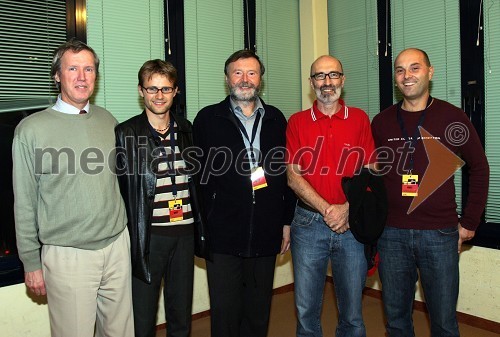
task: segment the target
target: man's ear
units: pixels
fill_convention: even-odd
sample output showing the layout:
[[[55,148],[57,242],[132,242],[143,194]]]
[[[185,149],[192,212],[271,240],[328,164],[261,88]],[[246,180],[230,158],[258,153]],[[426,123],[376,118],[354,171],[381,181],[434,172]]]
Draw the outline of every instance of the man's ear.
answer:
[[[433,80],[432,79],[434,72],[434,68],[435,67],[431,66],[429,68],[429,80]]]
[[[141,97],[145,97],[144,96],[142,89],[142,86],[140,85],[138,85],[138,91]]]

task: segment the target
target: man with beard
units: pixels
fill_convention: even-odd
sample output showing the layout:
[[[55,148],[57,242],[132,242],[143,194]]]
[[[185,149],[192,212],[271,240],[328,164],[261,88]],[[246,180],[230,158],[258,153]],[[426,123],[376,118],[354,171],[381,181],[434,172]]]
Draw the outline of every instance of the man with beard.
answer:
[[[145,110],[140,114],[118,125],[115,130],[117,139],[119,176],[121,190],[126,204],[132,251],[132,289],[136,337],[156,337],[156,320],[162,280],[164,284],[163,290],[167,337],[186,337],[190,335],[194,264],[194,231],[193,224],[196,217],[196,201],[190,192],[194,187],[194,183],[186,173],[187,167],[182,155],[183,151],[192,144],[192,124],[184,118],[175,114],[170,110],[177,92],[177,71],[171,63],[157,59],[145,62],[138,74],[138,91],[144,102]]]
[[[320,317],[325,278],[329,259],[331,264],[339,314],[336,337],[365,337],[366,333],[362,315],[362,293],[365,283],[367,264],[364,252],[364,245],[356,240],[349,229],[348,217],[349,206],[341,186],[341,179],[345,176],[352,176],[363,166],[368,167],[373,160],[374,144],[371,132],[369,119],[365,112],[357,108],[347,106],[340,98],[345,79],[341,62],[332,56],[321,56],[311,66],[310,84],[315,92],[317,99],[311,108],[291,116],[287,130],[287,165],[288,184],[299,198],[291,228],[291,247],[294,270],[295,290],[295,299],[298,320],[297,336],[322,336]]]
[[[240,50],[231,55],[225,63],[225,78],[231,95],[220,103],[203,108],[194,120],[194,143],[200,148],[202,169],[200,176],[205,219],[207,223],[213,259],[207,265],[211,312],[211,335],[219,337],[265,337],[267,333],[276,256],[277,252],[283,254],[289,249],[289,224],[293,215],[294,196],[286,183],[286,168],[284,164],[286,119],[278,109],[263,102],[258,95],[265,68],[258,56],[250,50]]]

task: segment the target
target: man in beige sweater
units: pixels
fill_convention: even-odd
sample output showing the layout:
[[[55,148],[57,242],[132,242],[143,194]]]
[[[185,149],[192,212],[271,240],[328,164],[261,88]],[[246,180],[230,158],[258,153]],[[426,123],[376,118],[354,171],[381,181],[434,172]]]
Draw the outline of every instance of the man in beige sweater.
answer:
[[[126,224],[127,219],[114,170],[114,127],[117,123],[116,119],[105,109],[89,104],[98,72],[99,60],[94,51],[82,42],[73,40],[60,46],[55,52],[52,64],[52,76],[61,92],[55,105],[26,118],[16,127],[13,145],[13,182],[14,188],[16,233],[19,256],[24,266],[26,287],[37,296],[47,295],[51,330],[52,336],[94,336],[116,336],[134,336],[131,299],[130,244]]]

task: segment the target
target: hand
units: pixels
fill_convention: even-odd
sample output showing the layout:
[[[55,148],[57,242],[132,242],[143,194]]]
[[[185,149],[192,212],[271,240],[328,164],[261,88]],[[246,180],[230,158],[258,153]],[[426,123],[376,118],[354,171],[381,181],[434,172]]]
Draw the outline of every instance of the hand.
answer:
[[[350,227],[349,223],[345,223],[343,226],[335,230],[332,227],[332,231],[333,230],[338,234],[344,234],[346,232],[350,229]]]
[[[325,223],[334,231],[339,234],[342,234],[350,228],[348,223],[349,209],[349,203],[345,202],[344,204],[333,204],[328,207],[325,212],[324,219]]]
[[[461,247],[463,242],[470,240],[475,236],[475,231],[471,231],[466,229],[462,227],[460,223],[458,225],[459,238],[458,243],[458,253],[462,252],[461,251]]]
[[[25,272],[25,283],[29,290],[33,293],[38,296],[41,296],[46,295],[45,283],[44,281],[43,274],[41,269],[40,269],[30,272]]]
[[[282,255],[288,251],[290,247],[290,226],[286,225],[284,226],[283,227],[283,236],[280,253]]]

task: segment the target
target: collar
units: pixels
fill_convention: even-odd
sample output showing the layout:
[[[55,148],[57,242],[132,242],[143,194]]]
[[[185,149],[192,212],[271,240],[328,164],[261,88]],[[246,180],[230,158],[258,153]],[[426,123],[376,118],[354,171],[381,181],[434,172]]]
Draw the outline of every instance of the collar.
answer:
[[[59,94],[56,102],[52,108],[52,109],[63,113],[70,114],[79,114],[79,113],[81,109],[77,108],[70,104],[65,102],[61,99],[61,95]],[[88,114],[90,105],[88,101],[87,103],[83,109],[84,110],[85,110]]]
[[[339,118],[345,120],[348,118],[349,114],[349,109],[345,104],[344,100],[340,99],[339,100],[340,105],[341,103],[341,108],[334,114],[331,116],[334,117]],[[328,116],[320,111],[317,106],[317,100],[315,100],[310,110],[312,121],[316,121],[323,118],[328,118]]]
[[[170,118],[174,120],[176,122],[178,131],[186,132],[189,130],[186,130],[186,125],[179,120],[177,115],[171,111],[169,111]],[[149,123],[149,121],[145,110],[143,110],[141,114],[143,117],[143,122],[144,120],[146,127]]]
[[[228,95],[225,99],[217,104],[218,109],[215,110],[215,116],[220,117],[226,118],[230,120],[234,120],[236,126],[235,116],[232,109],[230,96]],[[258,98],[265,112],[265,115],[262,115],[262,121],[270,119],[275,119],[276,115],[272,106],[267,106],[265,102],[262,98]]]
[[[142,121],[139,125],[141,126],[141,129],[137,131],[139,135],[148,135],[152,138],[154,139],[155,138],[150,128],[150,124],[145,110],[144,109],[140,116],[142,117],[140,117]],[[176,124],[178,134],[179,133],[189,133],[190,131],[186,128],[188,127],[185,123],[178,119],[176,115],[171,111],[169,111],[170,117]]]
[[[250,116],[245,116],[240,106],[230,97],[230,99],[229,99],[232,112],[240,119],[250,119],[254,118],[257,111],[260,111],[262,117],[264,116],[265,110],[259,97],[257,97],[254,110]]]

